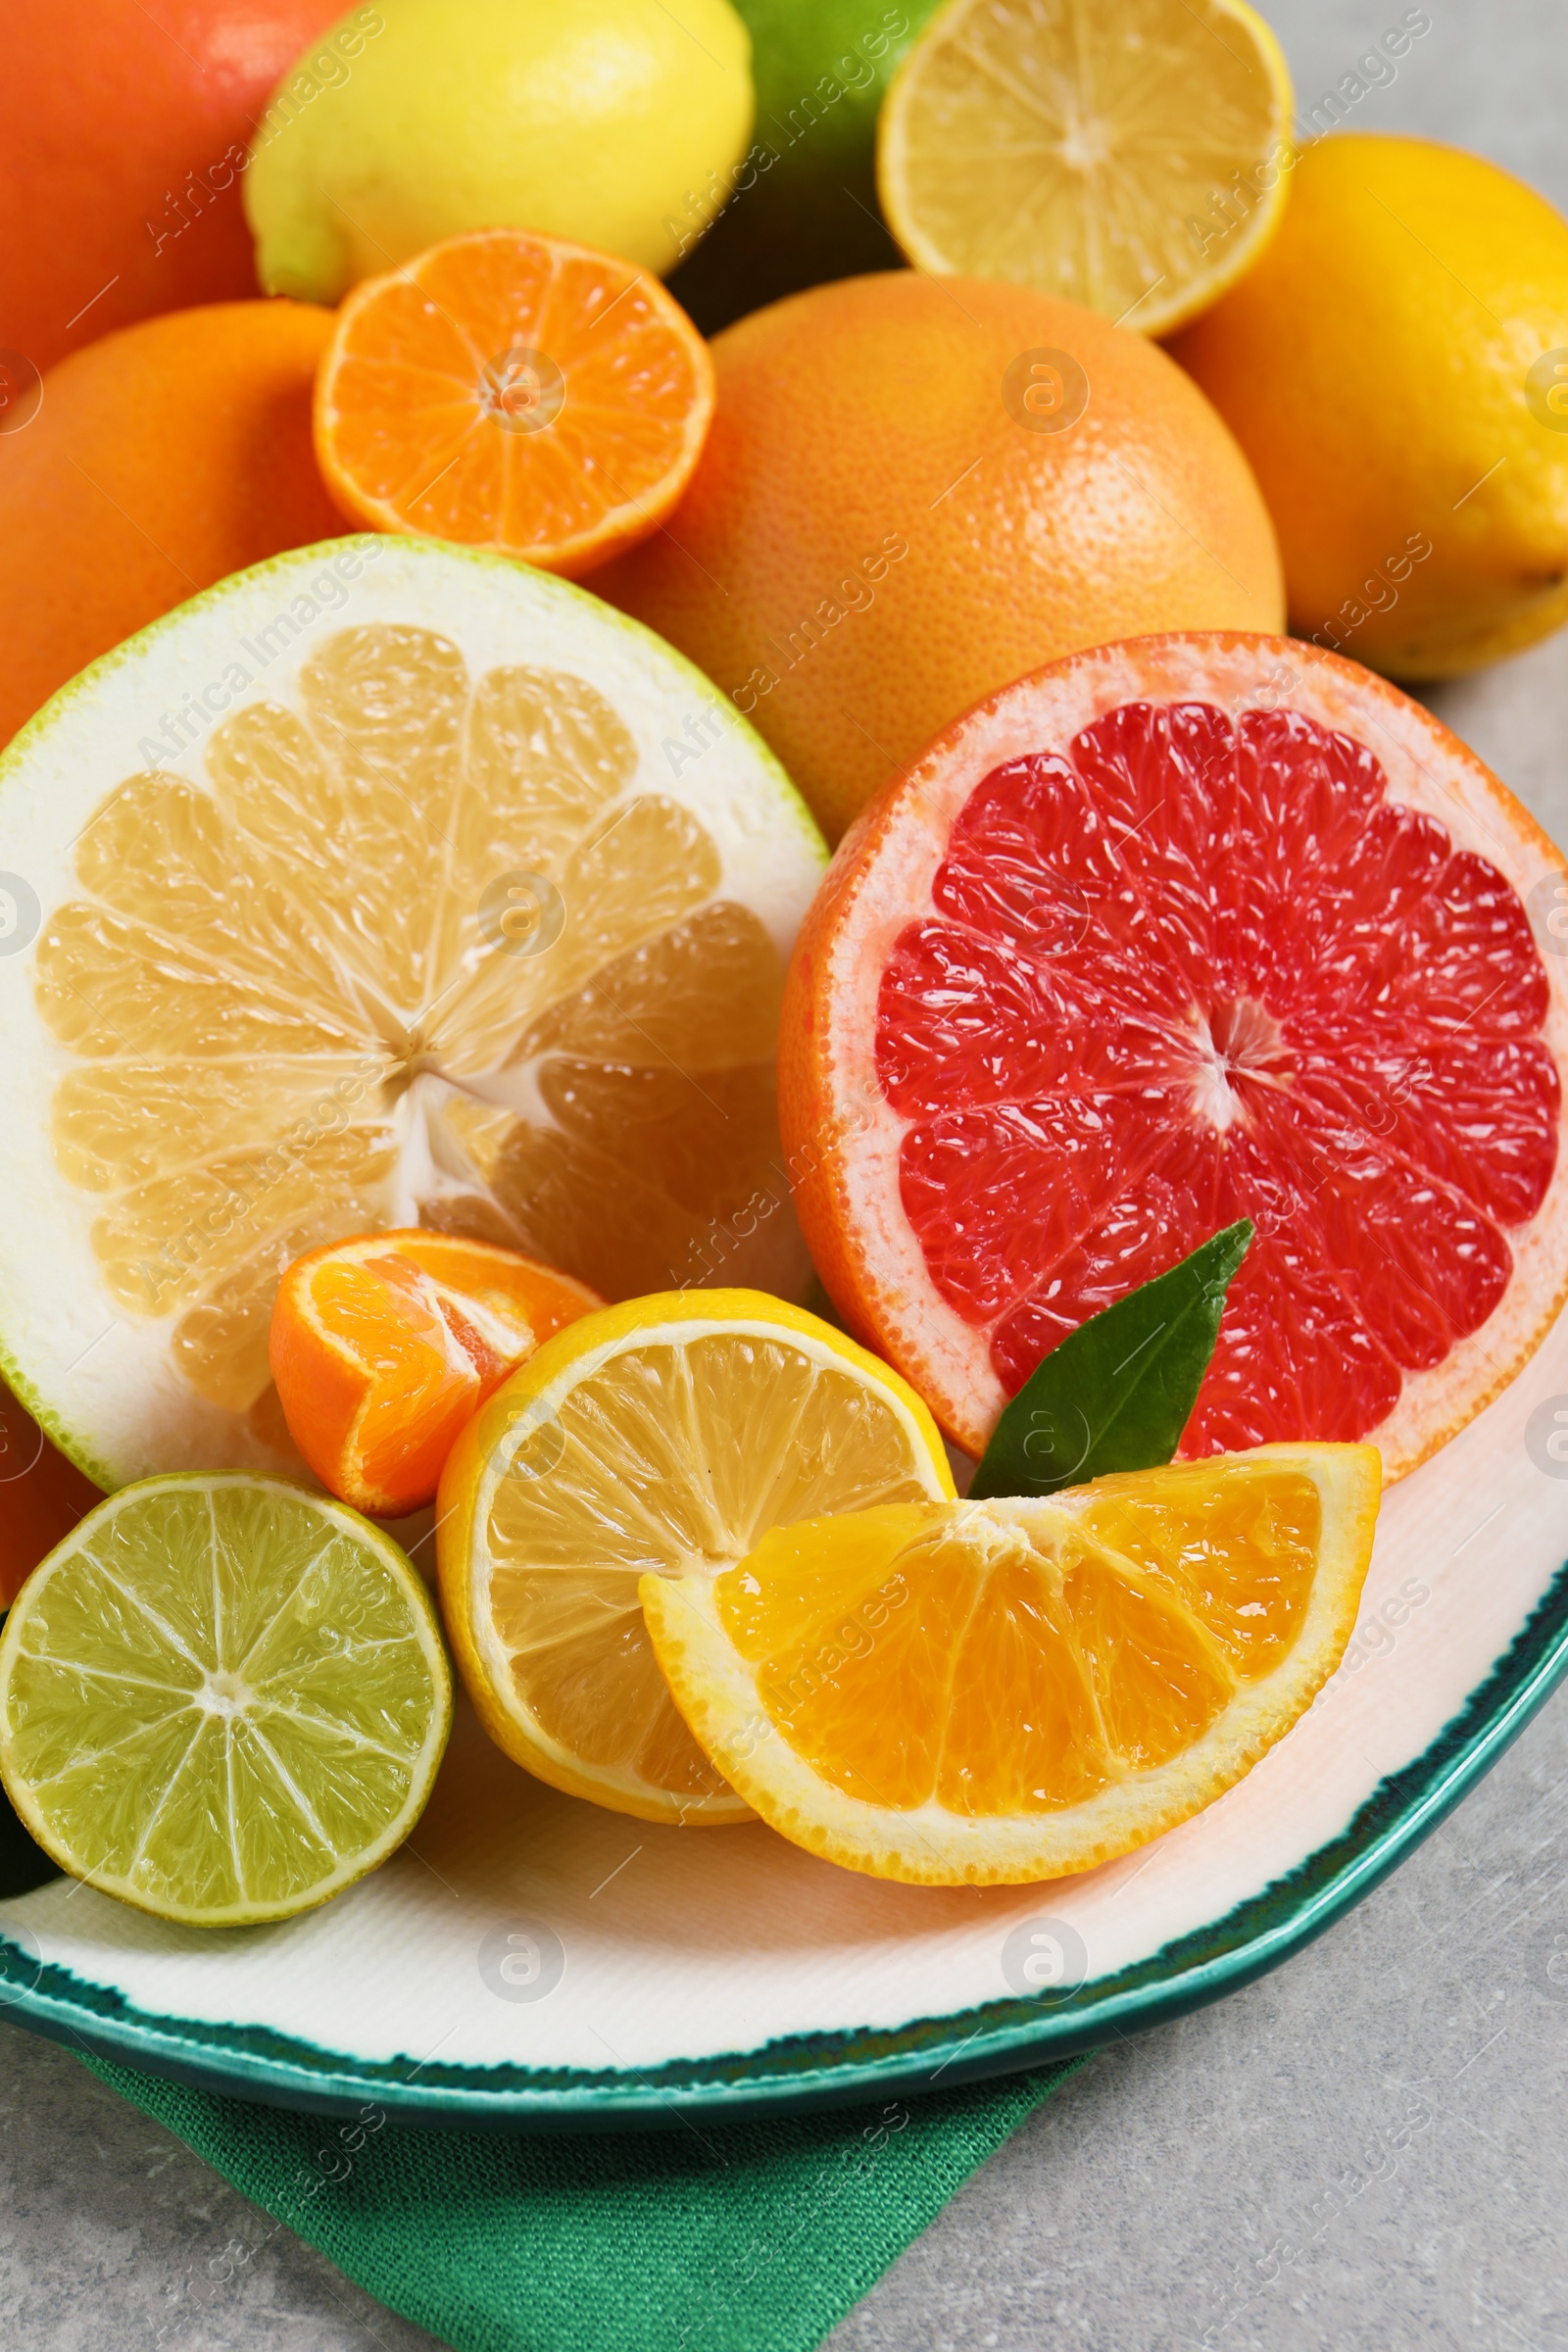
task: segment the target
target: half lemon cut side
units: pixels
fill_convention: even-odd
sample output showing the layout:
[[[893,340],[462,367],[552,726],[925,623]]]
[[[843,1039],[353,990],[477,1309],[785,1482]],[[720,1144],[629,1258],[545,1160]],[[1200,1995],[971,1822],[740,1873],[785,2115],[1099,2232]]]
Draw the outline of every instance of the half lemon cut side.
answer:
[[[1153,336],[1196,316],[1250,268],[1275,227],[1287,196],[1293,96],[1286,61],[1268,24],[1243,0],[1126,0],[1098,11],[1077,0],[950,0],[913,46],[893,82],[879,122],[878,188],[893,234],[917,269],[1032,285]]]
[[[951,1499],[953,1482],[938,1431],[923,1403],[897,1374],[827,1324],[773,1298],[743,1290],[655,1296],[580,1318],[556,1335],[520,1367],[459,1437],[441,1479],[437,1540],[443,1608],[460,1669],[486,1730],[512,1758],[555,1787],[644,1819],[703,1825],[747,1820],[750,1809],[707,1760],[679,1717],[648,1643],[637,1590],[674,1576],[701,1583],[734,1569],[770,1529],[831,1512]]]
[[[1102,1479],[1045,1499],[903,1504],[776,1530],[741,1564],[714,1577],[643,1580],[642,1602],[653,1646],[680,1710],[705,1754],[766,1823],[809,1851],[866,1874],[925,1885],[1030,1883],[1090,1869],[1176,1826],[1236,1783],[1292,1727],[1338,1663],[1351,1631],[1372,1546],[1382,1474],[1375,1447],[1278,1444],[1242,1454]]]

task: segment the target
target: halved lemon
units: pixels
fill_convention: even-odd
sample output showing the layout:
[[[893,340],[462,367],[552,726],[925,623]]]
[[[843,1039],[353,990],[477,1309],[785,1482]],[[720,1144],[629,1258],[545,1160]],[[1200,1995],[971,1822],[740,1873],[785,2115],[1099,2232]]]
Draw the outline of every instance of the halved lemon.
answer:
[[[281,1919],[323,1902],[387,1858],[418,1821],[445,1748],[452,1715],[452,1682],[433,1607],[420,1580],[395,1543],[346,1507],[275,1479],[238,1473],[164,1477],[129,1486],[96,1508],[35,1571],[12,1606],[0,1642],[0,1780],[27,1830],[67,1872],[138,1908],[188,1925],[221,1927]]]
[[[746,1820],[749,1809],[712,1768],[680,1720],[649,1645],[638,1598],[639,1580],[708,1580],[733,1569],[770,1529],[828,1512],[951,1499],[954,1482],[937,1429],[923,1403],[896,1373],[827,1324],[771,1297],[741,1290],[655,1296],[583,1317],[556,1335],[519,1368],[460,1436],[441,1478],[437,1542],[442,1604],[459,1668],[486,1730],[512,1758],[559,1788],[647,1820],[700,1824]]]
[[[1382,1472],[1375,1447],[1278,1444],[1248,1453],[1105,1478],[1044,1499],[903,1504],[778,1529],[732,1570],[640,1587],[649,1636],[684,1719],[723,1778],[778,1832],[816,1854],[867,1874],[925,1885],[1025,1883],[1086,1870],[1175,1827],[1238,1781],[1300,1715],[1344,1654],[1371,1552]]]
[[[1073,301],[1147,334],[1162,334],[1204,309],[1251,265],[1276,224],[1287,195],[1293,94],[1287,66],[1273,31],[1244,0],[1124,0],[1100,12],[1076,0],[950,0],[911,48],[891,87],[878,123],[878,184],[884,211],[897,239],[916,268],[1027,284]]]
[[[782,769],[709,681],[649,632],[564,581],[494,556],[412,539],[369,537],[285,554],[181,607],[81,675],[24,729],[0,765],[6,838],[0,895],[17,918],[0,947],[0,1368],[47,1431],[104,1486],[167,1469],[295,1464],[268,1368],[269,1320],[281,1270],[309,1249],[375,1229],[423,1226],[521,1250],[613,1298],[721,1274],[792,1292],[809,1279],[777,1143],[774,1063],[783,963],[826,857]]]

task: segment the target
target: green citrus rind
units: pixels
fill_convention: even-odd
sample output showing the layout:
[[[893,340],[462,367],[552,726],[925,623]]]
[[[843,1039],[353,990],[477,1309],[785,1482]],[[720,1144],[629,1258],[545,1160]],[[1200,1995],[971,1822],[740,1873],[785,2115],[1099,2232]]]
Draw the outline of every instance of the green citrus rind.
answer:
[[[185,1472],[124,1485],[89,1514],[34,1570],[10,1609],[0,1640],[0,1784],[31,1838],[71,1876],[157,1918],[198,1928],[240,1927],[286,1919],[326,1902],[387,1860],[414,1829],[427,1801],[452,1730],[453,1681],[437,1614],[427,1590],[399,1545],[360,1514],[294,1482],[248,1472]],[[41,1656],[27,1645],[29,1631],[45,1631],[50,1595],[70,1606],[72,1569],[105,1528],[151,1497],[188,1494],[192,1489],[269,1494],[302,1505],[390,1579],[407,1610],[408,1640],[429,1682],[429,1710],[417,1749],[408,1758],[409,1792],[374,1836],[339,1856],[335,1867],[271,1899],[248,1899],[217,1905],[153,1893],[123,1874],[90,1865],[40,1799],[39,1789],[74,1767],[35,1783],[19,1760],[20,1713],[14,1687],[19,1666]],[[100,1664],[78,1670],[103,1696],[81,1699],[84,1736],[96,1741],[113,1723],[113,1676]],[[200,1734],[199,1725],[186,1755],[158,1790],[160,1801],[173,1788]],[[352,1653],[343,1660],[344,1685],[360,1671]],[[144,1616],[127,1586],[121,1588],[127,1609]],[[345,1584],[332,1595],[345,1603],[350,1596]],[[288,1592],[276,1616],[298,1596]],[[146,1825],[149,1832],[160,1808],[154,1804]],[[54,1655],[47,1662],[69,1667],[71,1661]],[[192,1701],[193,1714],[211,1711]]]

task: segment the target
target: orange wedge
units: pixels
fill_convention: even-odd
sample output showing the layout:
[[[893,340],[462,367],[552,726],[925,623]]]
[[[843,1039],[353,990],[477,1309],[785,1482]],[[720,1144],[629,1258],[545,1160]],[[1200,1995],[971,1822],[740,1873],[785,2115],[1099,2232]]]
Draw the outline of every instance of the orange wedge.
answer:
[[[586,571],[650,534],[680,498],[696,465],[714,406],[713,369],[700,332],[656,277],[619,258],[508,227],[454,237],[394,271],[359,285],[345,302],[316,380],[315,430],[318,459],[332,496],[348,515],[378,530],[430,535],[503,553],[570,577]]]
[[[1380,1456],[1366,1445],[1282,1445],[1104,1479],[1038,1500],[908,1501],[775,1527],[743,1561],[716,1574],[644,1575],[639,1590],[648,1635],[678,1708],[703,1751],[735,1791],[776,1831],[819,1856],[866,1874],[925,1885],[1027,1883],[1088,1870],[1176,1826],[1237,1783],[1290,1729],[1339,1663],[1354,1623],[1379,1511]]]
[[[270,1349],[271,1368],[289,1431],[306,1461],[332,1494],[369,1515],[400,1517],[432,1500],[450,1447],[466,1422],[519,1362],[557,1331],[603,1302],[585,1286],[516,1251],[414,1228],[368,1235],[316,1249],[294,1261],[280,1283],[273,1309]]]

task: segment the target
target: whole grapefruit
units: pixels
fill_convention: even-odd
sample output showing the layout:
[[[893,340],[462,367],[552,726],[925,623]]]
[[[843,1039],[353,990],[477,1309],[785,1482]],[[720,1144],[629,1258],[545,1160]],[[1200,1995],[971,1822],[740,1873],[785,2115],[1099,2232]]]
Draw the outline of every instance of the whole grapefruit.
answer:
[[[1208,401],[1161,350],[1079,308],[1024,287],[890,272],[820,286],[746,318],[714,340],[717,410],[697,473],[666,530],[594,576],[590,584],[691,655],[773,745],[831,837],[838,836],[873,791],[958,712],[1014,676],[1075,650],[1115,638],[1179,627],[1281,628],[1283,585],[1272,526],[1246,460]]]
[[[0,344],[19,350],[38,370],[121,325],[169,310],[255,293],[252,242],[239,202],[249,141],[283,70],[339,13],[332,0],[50,0],[13,11],[6,31],[7,73],[0,80]]]
[[[44,378],[42,405],[24,430],[0,438],[0,707],[1,743],[83,665],[200,590],[278,551],[342,534],[344,526],[318,475],[310,433],[315,368],[332,330],[332,314],[310,305],[258,300],[190,309],[125,328],[63,362]]]

